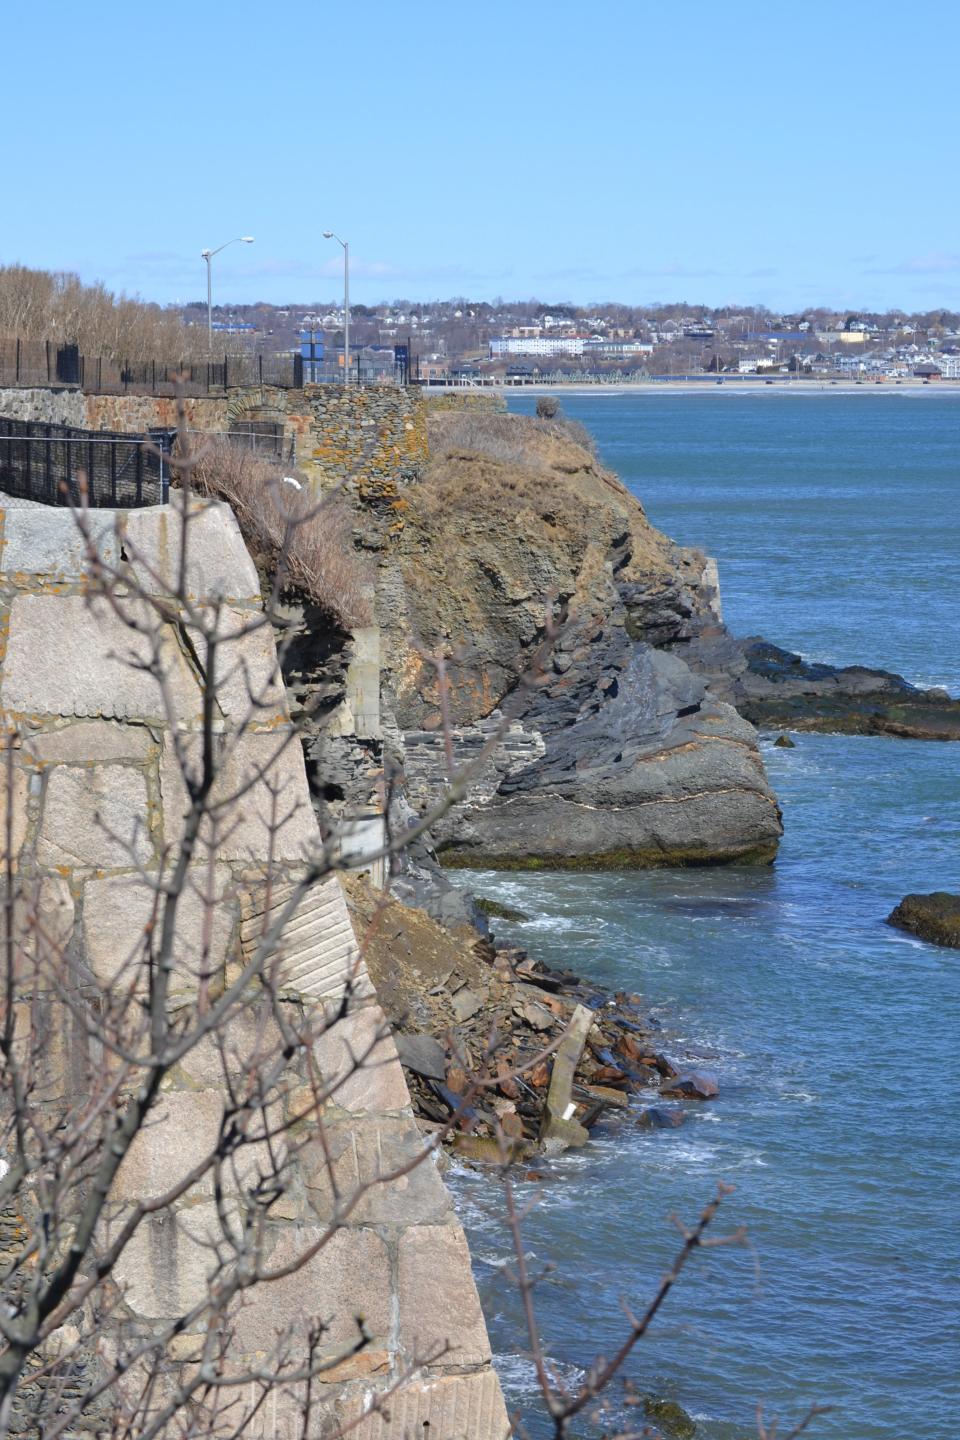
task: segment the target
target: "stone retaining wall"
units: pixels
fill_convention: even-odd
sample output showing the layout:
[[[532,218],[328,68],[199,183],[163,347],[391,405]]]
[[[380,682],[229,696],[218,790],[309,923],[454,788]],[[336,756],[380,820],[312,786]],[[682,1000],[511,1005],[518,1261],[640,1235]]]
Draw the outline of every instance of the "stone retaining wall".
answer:
[[[200,696],[195,668],[173,625],[163,640],[167,701],[150,673],[122,661],[138,643],[104,601],[91,597],[82,545],[67,511],[37,507],[0,509],[0,624],[5,642],[0,669],[2,720],[12,731],[12,828],[19,916],[33,907],[83,994],[109,997],[120,967],[150,918],[154,879],[181,832],[185,793],[173,737],[189,747],[197,732]],[[294,1275],[250,1291],[236,1318],[229,1363],[247,1367],[269,1348],[277,1332],[320,1314],[332,1322],[322,1342],[338,1354],[362,1312],[372,1339],[369,1346],[325,1377],[310,1440],[366,1412],[370,1395],[393,1385],[427,1352],[438,1355],[401,1387],[384,1415],[370,1414],[350,1433],[360,1440],[505,1440],[508,1426],[463,1234],[435,1165],[430,1159],[401,1178],[370,1189],[329,1243]],[[282,935],[277,983],[286,1001],[301,1014],[338,1003],[350,976],[357,996],[343,1017],[318,1036],[310,1062],[328,1085],[347,1075],[326,1108],[325,1141],[313,1137],[299,1154],[290,1183],[265,1220],[267,1251],[277,1265],[319,1237],[334,1212],[333,1174],[342,1194],[400,1166],[421,1148],[396,1050],[360,958],[338,880],[332,876],[311,889]],[[268,627],[247,637],[235,661],[263,687],[264,702],[253,723],[247,723],[246,696],[228,681],[219,694],[224,726],[243,725],[229,766],[232,783],[255,782],[209,867],[201,864],[184,901],[174,1003],[195,1006],[199,957],[217,985],[229,983],[318,839],[298,740],[279,748],[291,722]],[[208,1185],[189,1189],[171,1209],[145,1218],[116,1268],[118,1316],[147,1334],[203,1295],[206,1241],[216,1219]],[[112,1198],[111,1225],[121,1222],[135,1201],[156,1194],[201,1158],[221,1120],[226,1083],[223,1058],[199,1046],[168,1077],[157,1120],[139,1137],[122,1165]],[[259,580],[228,507],[210,506],[192,527],[188,587],[196,602],[222,596],[238,623],[260,607]],[[47,1095],[37,1113],[88,1083],[95,1066],[89,1033],[53,990],[38,995],[28,1023],[47,1025]],[[126,537],[144,559],[139,578],[150,588],[178,564],[181,517],[169,506],[126,514]],[[297,1404],[281,1395],[259,1410],[246,1435],[272,1440],[300,1440]],[[231,1065],[252,1064],[272,1020],[252,1002],[231,1032]],[[170,1384],[197,1355],[203,1326],[171,1340],[165,1361]],[[94,522],[104,554],[120,558],[114,512],[98,511]],[[300,1059],[283,1078],[286,1110],[294,1114],[308,1076]],[[271,841],[269,784],[279,786],[286,820]],[[204,922],[209,884],[216,898],[212,927]],[[349,1058],[370,1052],[366,1063],[351,1075]],[[268,844],[276,862],[267,884]]]

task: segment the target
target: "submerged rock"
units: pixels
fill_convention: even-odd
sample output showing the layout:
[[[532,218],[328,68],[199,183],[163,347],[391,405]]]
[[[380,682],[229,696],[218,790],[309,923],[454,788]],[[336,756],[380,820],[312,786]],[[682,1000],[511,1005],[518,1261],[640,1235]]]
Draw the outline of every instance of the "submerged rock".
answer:
[[[696,1424],[678,1402],[660,1397],[648,1396],[644,1398],[644,1412],[647,1418],[655,1422],[667,1440],[693,1440],[697,1429]]]
[[[901,901],[887,918],[887,923],[897,928],[904,929],[932,943],[953,948],[960,948],[960,896],[941,891],[928,894],[910,894]]]
[[[524,912],[511,906],[489,898],[478,896],[474,902],[478,910],[488,919],[500,919],[515,923],[524,923],[529,921],[531,917]]]
[[[640,1112],[637,1122],[640,1127],[646,1129],[667,1129],[678,1128],[686,1122],[686,1114],[683,1110],[660,1106],[650,1106]]]

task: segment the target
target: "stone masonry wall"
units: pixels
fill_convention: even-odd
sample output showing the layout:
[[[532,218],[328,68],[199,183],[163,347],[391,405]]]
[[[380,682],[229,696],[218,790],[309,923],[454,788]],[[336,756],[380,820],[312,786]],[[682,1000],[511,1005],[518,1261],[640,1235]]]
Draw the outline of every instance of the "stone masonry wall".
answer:
[[[402,509],[397,486],[417,476],[427,457],[426,410],[418,390],[394,386],[341,387],[329,385],[290,391],[267,386],[237,389],[218,396],[185,399],[188,426],[201,432],[226,432],[235,421],[267,419],[283,424],[285,439],[292,442],[297,465],[314,479],[319,490],[344,482],[354,485],[361,499],[384,510]],[[153,428],[173,428],[176,423],[176,401],[170,397],[126,395],[86,395],[73,389],[0,389],[0,417],[68,424],[86,429],[141,434]]]
[[[0,509],[0,717],[13,737],[12,826],[19,908],[33,906],[90,996],[109,995],[119,968],[149,918],[153,890],[141,877],[159,872],[165,847],[177,845],[185,801],[169,718],[153,676],[120,660],[136,643],[107,605],[90,594],[82,545],[67,511],[33,506]],[[298,1272],[252,1292],[236,1316],[230,1361],[248,1367],[269,1348],[277,1332],[319,1313],[333,1320],[324,1342],[339,1354],[356,1313],[365,1314],[371,1345],[325,1378],[311,1440],[356,1417],[355,1440],[506,1440],[508,1425],[462,1231],[432,1160],[400,1179],[371,1188],[335,1237]],[[270,1260],[279,1264],[320,1236],[333,1211],[329,1156],[342,1192],[398,1167],[420,1144],[396,1050],[357,950],[339,883],[334,876],[313,887],[283,934],[278,985],[288,1004],[302,1008],[335,1005],[352,974],[362,1001],[317,1039],[312,1062],[327,1084],[343,1074],[349,1056],[373,1047],[371,1061],[344,1083],[326,1110],[325,1146],[313,1138],[300,1154],[291,1184],[266,1221]],[[220,697],[226,726],[245,714],[230,772],[231,782],[257,779],[239,818],[184,900],[179,1004],[196,1004],[196,965],[204,945],[202,891],[211,872],[217,900],[212,929],[214,984],[227,982],[257,939],[265,907],[279,904],[318,836],[298,742],[277,755],[277,740],[291,725],[272,638],[266,626],[246,638],[240,662],[266,687],[265,705],[252,725],[229,683]],[[200,1185],[142,1223],[116,1270],[119,1315],[147,1332],[203,1295],[206,1241],[216,1218],[208,1186]],[[136,1200],[154,1195],[201,1158],[222,1117],[226,1077],[216,1055],[200,1049],[187,1054],[166,1084],[158,1120],[140,1136],[120,1169],[110,1222],[121,1221]],[[210,505],[191,529],[189,588],[199,602],[220,594],[238,621],[260,607],[260,584],[229,508]],[[52,991],[30,1015],[48,1017],[49,1104],[91,1074],[90,1036]],[[177,565],[180,520],[175,505],[127,513],[127,535],[161,578]],[[194,670],[171,625],[165,661],[176,730],[185,745],[197,731],[199,692]],[[247,1434],[267,1440],[299,1440],[301,1422],[293,1405],[276,1400],[261,1408]],[[249,1064],[269,1020],[252,1005],[232,1039],[237,1067]],[[286,821],[276,837],[276,870],[266,885],[268,781],[280,787]],[[450,1347],[400,1388],[384,1415],[366,1413],[370,1394],[397,1383],[411,1360]],[[171,1379],[196,1356],[203,1334],[186,1332],[167,1349]],[[96,512],[102,547],[116,559],[120,549],[112,511]],[[285,1082],[291,1108],[306,1077],[293,1066]],[[395,405],[391,423],[403,424],[403,406]],[[359,413],[377,416],[375,401]]]

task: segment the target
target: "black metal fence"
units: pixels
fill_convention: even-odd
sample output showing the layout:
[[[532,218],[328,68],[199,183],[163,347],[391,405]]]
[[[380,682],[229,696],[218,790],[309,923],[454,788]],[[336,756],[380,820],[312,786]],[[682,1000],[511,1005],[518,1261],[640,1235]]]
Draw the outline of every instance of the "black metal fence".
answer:
[[[227,354],[200,361],[119,360],[81,354],[77,345],[59,345],[50,341],[0,340],[0,387],[76,386],[87,393],[173,395],[179,386],[188,396],[222,391],[230,388],[260,385],[300,389],[306,383],[344,383],[344,367],[308,359],[298,354]],[[370,357],[359,353],[352,356],[348,383],[355,385],[406,383],[406,362],[396,361],[392,371]]]
[[[137,508],[166,502],[168,494],[170,467],[169,455],[175,432],[163,430],[141,436],[89,431],[72,427],[0,417],[0,490],[15,497],[52,505],[79,503],[85,481],[88,505],[96,507]]]

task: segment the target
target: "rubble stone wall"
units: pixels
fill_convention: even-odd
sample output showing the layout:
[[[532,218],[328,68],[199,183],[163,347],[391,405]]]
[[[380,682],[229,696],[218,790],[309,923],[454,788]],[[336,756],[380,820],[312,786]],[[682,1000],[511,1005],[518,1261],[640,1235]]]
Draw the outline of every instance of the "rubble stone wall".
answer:
[[[417,390],[390,385],[352,387],[317,385],[294,391],[267,386],[237,388],[218,396],[187,397],[185,403],[188,426],[200,432],[224,432],[243,420],[269,420],[283,425],[287,453],[292,448],[297,466],[311,476],[320,490],[345,482],[352,484],[362,499],[388,506],[398,502],[398,485],[417,478],[427,457],[426,408]],[[172,397],[136,395],[95,395],[58,388],[12,389],[0,389],[0,417],[70,425],[94,431],[104,430],[141,434],[154,428],[174,428],[177,419],[176,402]]]

